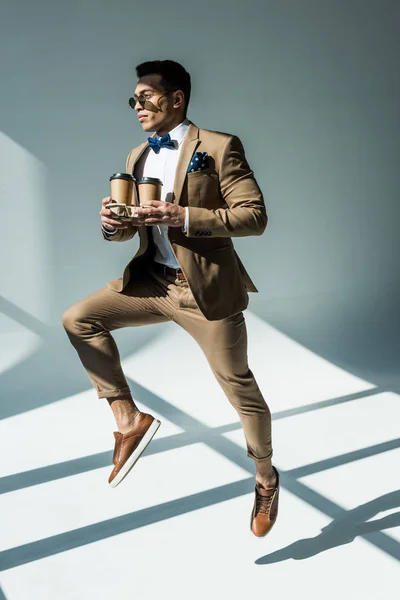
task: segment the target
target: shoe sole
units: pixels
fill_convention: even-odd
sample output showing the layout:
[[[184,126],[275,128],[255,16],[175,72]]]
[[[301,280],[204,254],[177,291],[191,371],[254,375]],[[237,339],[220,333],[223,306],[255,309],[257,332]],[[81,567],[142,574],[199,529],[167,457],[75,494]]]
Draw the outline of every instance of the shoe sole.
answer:
[[[135,450],[127,460],[123,466],[113,480],[108,484],[113,488],[117,486],[125,477],[129,472],[135,464],[148,445],[151,441],[161,424],[159,420],[154,419],[153,423],[152,423],[139,444]]]

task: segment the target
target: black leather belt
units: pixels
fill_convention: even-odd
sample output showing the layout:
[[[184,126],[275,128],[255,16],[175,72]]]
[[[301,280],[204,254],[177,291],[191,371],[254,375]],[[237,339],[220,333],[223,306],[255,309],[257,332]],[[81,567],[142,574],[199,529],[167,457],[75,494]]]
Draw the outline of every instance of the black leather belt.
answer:
[[[177,269],[169,267],[158,262],[154,261],[152,266],[157,273],[161,274],[165,277],[167,274],[179,280],[184,280],[186,279],[184,275],[184,274],[180,268]]]

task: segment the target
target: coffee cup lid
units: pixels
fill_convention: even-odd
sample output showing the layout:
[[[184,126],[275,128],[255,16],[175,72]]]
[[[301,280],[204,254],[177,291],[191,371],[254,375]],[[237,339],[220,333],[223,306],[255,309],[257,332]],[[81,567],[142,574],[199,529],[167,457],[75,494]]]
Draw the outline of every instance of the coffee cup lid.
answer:
[[[138,180],[137,184],[150,183],[163,185],[162,181],[161,180],[157,178],[147,177],[142,177],[142,178]]]
[[[110,181],[116,179],[121,179],[129,181],[135,181],[135,179],[133,176],[133,175],[126,173],[115,173],[110,177]]]

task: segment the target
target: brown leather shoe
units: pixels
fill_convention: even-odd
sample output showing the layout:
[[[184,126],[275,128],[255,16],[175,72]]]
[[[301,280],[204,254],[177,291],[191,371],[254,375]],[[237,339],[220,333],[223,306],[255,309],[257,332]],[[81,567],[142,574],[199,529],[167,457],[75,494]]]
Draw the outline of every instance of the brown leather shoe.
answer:
[[[279,490],[280,486],[279,475],[277,468],[273,467],[277,479],[275,488],[264,489],[262,485],[256,482],[255,493],[255,500],[253,510],[251,516],[251,530],[254,535],[258,537],[263,537],[271,530],[276,520],[278,512]]]
[[[114,431],[115,443],[113,458],[114,469],[112,471],[108,481],[111,487],[116,487],[128,473],[134,465],[149,443],[158,429],[161,423],[149,414],[145,413],[141,413],[138,418],[134,428],[130,431],[124,434]]]

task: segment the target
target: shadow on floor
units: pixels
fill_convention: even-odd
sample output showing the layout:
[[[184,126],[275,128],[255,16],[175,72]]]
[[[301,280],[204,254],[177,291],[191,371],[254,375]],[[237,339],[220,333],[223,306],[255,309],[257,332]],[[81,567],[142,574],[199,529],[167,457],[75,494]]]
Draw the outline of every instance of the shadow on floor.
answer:
[[[192,512],[249,493],[253,487],[253,478],[247,478],[242,480],[171,501],[84,527],[0,552],[0,571],[2,571],[75,548],[108,538],[174,517]]]
[[[223,430],[207,436],[210,429],[188,414],[133,381],[129,381],[136,398],[146,406],[164,416],[173,423],[185,429],[186,441],[201,433],[209,447],[240,467],[252,476],[243,480],[171,501],[50,537],[3,551],[0,555],[0,570],[8,569],[74,548],[82,546],[154,523],[190,512],[253,492],[254,488],[254,464],[243,449],[223,435]],[[388,508],[399,505],[399,493],[389,494],[353,511],[348,511],[352,516],[346,519],[347,514],[342,508],[296,479],[292,475],[281,470],[281,486],[321,512],[330,516],[339,524],[341,535],[336,534],[337,530],[333,528],[335,546],[346,542],[347,538],[343,534],[353,522],[362,523],[372,515]],[[399,544],[381,532],[377,532],[375,524],[375,533],[368,529],[359,528],[356,535],[361,535],[382,550],[393,556],[399,552]],[[356,460],[372,454],[372,449],[368,448],[343,455],[343,461]],[[320,471],[332,464],[332,458],[325,461],[318,461],[313,470],[310,465],[303,467],[308,472]],[[283,550],[271,556],[279,555],[278,561],[291,557]],[[384,451],[391,442],[374,447],[374,452]],[[159,451],[163,451],[163,445],[169,443],[167,438],[159,440]],[[334,466],[341,464],[340,457],[335,457]],[[104,456],[95,456],[95,460],[104,460]],[[268,561],[268,556],[258,560]],[[324,539],[332,539],[332,531],[329,537]],[[72,488],[75,483],[71,480]],[[387,525],[386,519],[383,524]]]
[[[380,519],[370,520],[381,512],[400,507],[400,491],[395,491],[384,495],[351,510],[345,511],[327,526],[323,528],[318,536],[297,541],[285,548],[259,558],[255,562],[259,565],[276,563],[290,559],[303,560],[336,547],[353,542],[356,537],[362,536],[374,543],[374,533],[400,526],[400,512],[396,512]],[[400,546],[396,540],[386,536],[387,546],[385,550],[395,558],[400,559]]]

